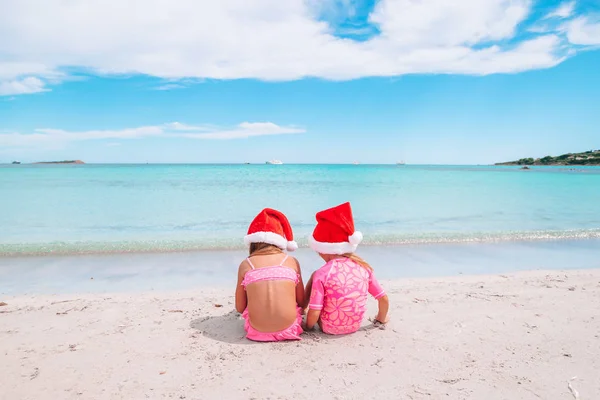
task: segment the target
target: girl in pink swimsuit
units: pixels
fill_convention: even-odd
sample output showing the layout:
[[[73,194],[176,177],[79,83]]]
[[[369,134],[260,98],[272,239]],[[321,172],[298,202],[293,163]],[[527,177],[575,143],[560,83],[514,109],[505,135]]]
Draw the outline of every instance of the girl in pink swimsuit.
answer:
[[[300,340],[302,317],[302,310],[301,306],[304,302],[304,289],[299,265],[296,259],[283,254],[283,250],[293,251],[297,248],[289,222],[283,214],[273,209],[264,209],[252,222],[244,239],[246,244],[250,246],[250,256],[240,264],[238,275],[238,281],[236,289],[236,310],[241,313],[245,321],[244,326],[249,340],[262,341]]]
[[[371,266],[353,253],[362,239],[362,233],[355,231],[350,203],[345,203],[336,207],[317,213],[317,225],[310,240],[311,248],[319,253],[327,263],[313,274],[307,285],[306,296],[310,296],[308,303],[309,311],[307,315],[306,328],[311,330],[318,322],[323,332],[336,335],[352,333],[359,329],[365,313],[368,293],[378,300],[379,310],[374,322],[384,324],[388,322],[389,300],[384,290],[376,279]]]

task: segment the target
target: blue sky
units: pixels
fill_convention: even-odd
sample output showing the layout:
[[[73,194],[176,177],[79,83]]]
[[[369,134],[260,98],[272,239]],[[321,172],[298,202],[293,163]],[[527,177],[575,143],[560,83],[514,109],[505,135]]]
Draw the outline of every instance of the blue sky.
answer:
[[[540,156],[600,148],[600,50],[600,3],[595,1],[461,0],[450,2],[439,0],[322,1],[304,0],[281,2],[272,0],[205,2],[182,0],[169,3],[153,0],[142,9],[114,0],[93,0],[76,7],[57,0],[0,1],[12,12],[0,14],[0,162],[77,159],[93,162],[258,162],[276,158],[287,162],[383,162],[483,164],[529,156]]]

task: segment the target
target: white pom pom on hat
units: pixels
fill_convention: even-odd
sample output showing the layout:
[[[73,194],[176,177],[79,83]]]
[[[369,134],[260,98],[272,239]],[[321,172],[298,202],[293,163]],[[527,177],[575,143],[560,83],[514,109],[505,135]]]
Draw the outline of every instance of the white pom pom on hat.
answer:
[[[348,237],[348,240],[350,244],[358,246],[362,241],[363,239],[363,234],[359,231],[355,231],[353,234]]]

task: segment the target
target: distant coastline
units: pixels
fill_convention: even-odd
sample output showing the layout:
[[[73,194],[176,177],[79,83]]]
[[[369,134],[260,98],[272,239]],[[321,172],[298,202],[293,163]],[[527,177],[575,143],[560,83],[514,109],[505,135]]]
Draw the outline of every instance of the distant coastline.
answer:
[[[51,161],[37,162],[33,164],[85,164],[83,161],[79,160],[65,160],[61,161]]]
[[[567,153],[557,157],[549,156],[535,159],[533,158],[525,158],[513,161],[499,163],[493,164],[499,166],[528,166],[532,165],[547,166],[575,166],[579,165],[594,166],[600,166],[600,150],[590,150],[590,151],[579,153]]]

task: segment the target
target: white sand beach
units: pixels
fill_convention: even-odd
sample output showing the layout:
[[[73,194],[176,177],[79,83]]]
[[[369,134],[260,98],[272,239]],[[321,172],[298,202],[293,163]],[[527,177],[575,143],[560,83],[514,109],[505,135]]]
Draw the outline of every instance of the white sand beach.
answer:
[[[134,294],[20,295],[0,298],[6,305],[0,307],[0,396],[1,400],[88,399],[354,399],[595,399],[600,398],[600,269],[581,271],[520,272],[506,275],[396,280],[384,283],[391,299],[391,323],[383,330],[366,323],[363,330],[347,337],[332,337],[317,333],[307,333],[301,342],[261,344],[244,340],[242,322],[233,311],[233,292],[222,289],[200,289],[196,291]],[[369,300],[370,313],[374,312],[375,301]]]

